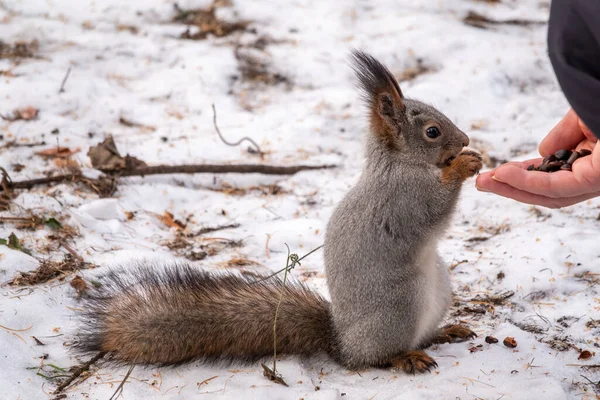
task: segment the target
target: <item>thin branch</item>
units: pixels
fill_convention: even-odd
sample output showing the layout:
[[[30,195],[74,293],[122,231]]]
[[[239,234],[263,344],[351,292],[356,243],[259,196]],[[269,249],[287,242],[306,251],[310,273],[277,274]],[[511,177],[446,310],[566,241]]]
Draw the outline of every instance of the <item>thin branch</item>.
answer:
[[[76,368],[68,379],[59,385],[53,394],[57,394],[61,392],[69,386],[74,381],[84,372],[89,370],[90,366],[105,356],[107,352],[100,352],[87,362]]]
[[[234,143],[235,142],[229,142],[224,138],[219,129],[217,125],[217,120],[216,109],[214,104],[212,104],[213,116],[213,123],[216,131],[222,141],[227,145],[233,147],[240,145],[244,141],[249,141],[256,149],[253,151],[259,154],[265,154],[261,150],[257,143],[252,139],[246,136],[242,138],[238,141]]]
[[[64,87],[68,78],[70,74],[71,68],[71,66],[70,65],[66,73],[65,77],[64,77],[62,82],[58,94],[63,93],[65,92]]]
[[[113,394],[110,398],[109,400],[113,400],[118,398],[122,394],[124,385],[132,372],[135,366],[136,365],[132,365],[129,369],[124,378]]]
[[[292,175],[298,172],[308,170],[327,169],[334,168],[336,165],[303,165],[279,166],[255,164],[222,165],[216,164],[201,164],[197,165],[162,165],[136,168],[128,170],[102,171],[108,175],[124,177],[169,174],[221,173],[257,173],[271,175]],[[21,181],[8,182],[8,188],[13,189],[29,189],[36,185],[70,181],[76,181],[85,177],[80,173],[75,173]]]
[[[238,223],[232,223],[234,224],[229,224],[211,227],[205,227],[198,230],[187,235],[189,237],[193,237],[202,235],[208,233],[226,229],[238,228],[241,225]]]
[[[267,280],[277,275],[282,272],[290,270],[297,263],[323,247],[325,245],[321,245],[314,249],[297,260],[296,263],[289,264],[285,267],[280,270],[277,271],[272,274],[265,277],[259,280],[251,282],[253,283],[251,284],[259,283]]]

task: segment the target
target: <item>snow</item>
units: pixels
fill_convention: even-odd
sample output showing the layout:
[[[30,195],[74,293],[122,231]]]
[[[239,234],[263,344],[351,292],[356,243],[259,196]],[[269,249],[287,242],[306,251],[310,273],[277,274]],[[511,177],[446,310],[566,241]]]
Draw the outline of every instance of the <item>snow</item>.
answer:
[[[114,195],[106,199],[80,185],[62,184],[20,190],[10,209],[0,216],[27,216],[29,211],[46,218],[54,217],[77,232],[68,245],[94,267],[79,274],[89,279],[114,265],[144,258],[167,263],[183,255],[167,246],[177,232],[159,219],[167,210],[191,232],[204,227],[235,223],[240,225],[192,239],[194,243],[212,246],[216,253],[194,264],[221,271],[235,257],[259,263],[234,268],[264,274],[283,268],[287,245],[300,256],[321,244],[328,216],[360,174],[366,121],[347,60],[350,47],[365,49],[399,74],[418,65],[418,58],[430,71],[400,85],[406,95],[436,105],[472,138],[472,144],[500,160],[534,157],[537,144],[569,107],[558,87],[546,54],[546,25],[475,28],[460,21],[470,9],[497,20],[520,18],[535,21],[548,20],[547,0],[486,2],[473,0],[349,1],[300,0],[292,2],[238,1],[217,10],[221,19],[252,21],[247,32],[197,41],[178,39],[186,26],[170,22],[175,15],[172,2],[162,0],[128,1],[5,0],[0,3],[0,41],[39,41],[38,58],[0,60],[0,70],[14,73],[0,75],[0,115],[31,105],[41,111],[34,121],[0,121],[0,164],[15,181],[41,177],[59,167],[34,152],[58,145],[81,150],[73,156],[88,177],[95,176],[86,151],[112,133],[121,154],[131,154],[151,165],[192,163],[338,164],[338,168],[280,176],[229,174],[170,175],[122,178]],[[466,182],[455,218],[440,251],[449,264],[465,260],[451,271],[457,304],[447,322],[465,322],[480,336],[466,343],[441,345],[428,350],[440,366],[431,375],[407,376],[397,371],[375,370],[349,372],[326,358],[281,357],[277,368],[290,385],[289,389],[264,379],[260,365],[220,368],[191,364],[175,368],[135,368],[124,387],[123,398],[326,399],[578,399],[595,398],[593,382],[600,380],[597,369],[580,367],[597,364],[595,357],[578,361],[579,350],[595,351],[600,336],[597,280],[600,258],[598,243],[600,202],[595,200],[561,210],[538,209],[475,190],[473,178]],[[0,398],[39,399],[49,397],[56,384],[37,374],[51,374],[49,363],[65,369],[86,361],[68,351],[77,329],[75,318],[79,304],[69,278],[30,287],[0,286]],[[57,246],[50,226],[28,231],[7,222],[0,225],[0,239],[14,232],[33,256],[0,245],[0,282],[8,281],[19,271],[33,271],[43,259],[61,260],[66,250]],[[262,36],[274,39],[263,52],[272,70],[286,76],[292,84],[257,86],[240,82],[234,50],[237,43],[250,43]],[[127,367],[93,366],[90,378],[65,391],[69,399],[109,399],[127,371]],[[293,271],[293,276],[327,296],[321,252],[316,252]],[[249,135],[266,153],[263,159],[246,151],[247,146],[227,147],[213,131],[211,103],[216,105],[220,130],[230,141]],[[469,300],[513,290],[514,294],[505,304],[493,305]],[[272,196],[250,187],[278,184],[284,192]],[[211,2],[190,0],[178,3],[184,9],[207,7]],[[506,336],[514,337],[519,345],[512,350],[501,343]],[[46,142],[44,146],[2,146],[15,139],[18,144]],[[120,116],[147,127],[129,127],[119,123]],[[561,351],[552,342],[564,338],[571,346]],[[464,306],[486,308],[485,313],[464,312]],[[243,240],[240,247],[227,246],[222,239]],[[249,189],[243,196],[226,191],[229,187]],[[62,94],[58,90],[69,66],[71,71]],[[489,334],[501,340],[496,345],[483,342]]]

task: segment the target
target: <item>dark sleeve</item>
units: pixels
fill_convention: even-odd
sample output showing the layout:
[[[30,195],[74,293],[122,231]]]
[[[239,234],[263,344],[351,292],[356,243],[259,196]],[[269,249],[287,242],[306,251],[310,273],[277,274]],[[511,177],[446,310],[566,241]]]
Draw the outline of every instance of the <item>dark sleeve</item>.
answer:
[[[582,120],[596,136],[600,138],[600,0],[552,0],[548,32],[548,44],[549,56],[560,87],[571,106]]]

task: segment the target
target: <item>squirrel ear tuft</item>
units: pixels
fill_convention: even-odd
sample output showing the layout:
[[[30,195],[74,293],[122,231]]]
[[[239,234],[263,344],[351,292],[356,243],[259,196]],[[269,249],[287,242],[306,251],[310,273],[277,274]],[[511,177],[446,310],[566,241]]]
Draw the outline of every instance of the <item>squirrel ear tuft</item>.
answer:
[[[401,90],[396,80],[390,71],[381,63],[369,54],[357,50],[353,50],[351,55],[352,67],[358,78],[363,97],[370,109],[371,129],[373,133],[391,142],[397,134],[400,127],[398,123],[398,118],[405,110],[404,98]]]

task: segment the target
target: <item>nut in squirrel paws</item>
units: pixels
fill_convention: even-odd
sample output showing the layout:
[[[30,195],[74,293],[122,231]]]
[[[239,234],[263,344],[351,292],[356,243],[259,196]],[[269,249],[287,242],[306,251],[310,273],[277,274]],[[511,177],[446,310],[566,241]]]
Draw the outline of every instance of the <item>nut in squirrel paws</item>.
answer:
[[[423,351],[419,350],[417,351],[411,351],[398,355],[391,361],[393,368],[401,369],[408,374],[414,374],[418,373],[431,372],[432,369],[437,368],[438,365],[435,360]]]
[[[454,343],[462,342],[471,339],[475,338],[477,335],[471,330],[467,327],[463,325],[450,325],[439,330],[436,334],[431,340],[431,344]]]
[[[458,181],[461,182],[477,174],[482,167],[482,156],[473,150],[464,150],[453,159],[450,160],[448,165],[442,169],[442,181],[445,183]]]

